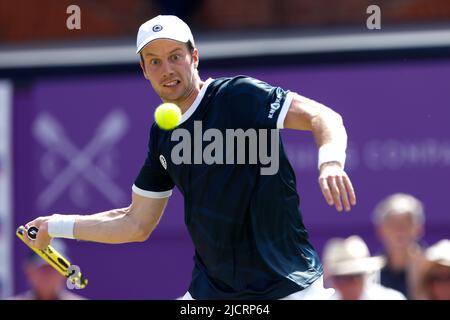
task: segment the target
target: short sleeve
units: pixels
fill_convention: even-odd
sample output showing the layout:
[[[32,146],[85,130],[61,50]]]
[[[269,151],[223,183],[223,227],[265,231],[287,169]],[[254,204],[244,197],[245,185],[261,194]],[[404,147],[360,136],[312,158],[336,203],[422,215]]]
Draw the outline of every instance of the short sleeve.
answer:
[[[281,88],[272,86],[262,81],[249,77],[243,76],[239,76],[232,79],[229,86],[227,103],[239,117],[243,126],[251,128],[266,128],[268,129],[283,128],[285,118],[295,93]]]
[[[148,147],[148,152],[147,157],[136,179],[132,188],[133,192],[139,195],[150,198],[165,198],[171,196],[174,184],[166,170],[163,166],[157,155],[159,154],[156,149],[157,133],[153,126],[151,130]]]

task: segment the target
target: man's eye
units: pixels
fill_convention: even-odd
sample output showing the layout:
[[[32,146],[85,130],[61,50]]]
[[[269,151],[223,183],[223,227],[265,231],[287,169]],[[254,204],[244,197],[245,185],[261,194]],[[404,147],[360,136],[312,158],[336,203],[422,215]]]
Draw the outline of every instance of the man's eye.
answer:
[[[179,54],[175,54],[173,55],[172,56],[172,60],[176,61],[180,59],[180,55]]]
[[[150,64],[153,65],[158,65],[159,63],[160,62],[156,59],[152,59],[151,61],[150,59]]]

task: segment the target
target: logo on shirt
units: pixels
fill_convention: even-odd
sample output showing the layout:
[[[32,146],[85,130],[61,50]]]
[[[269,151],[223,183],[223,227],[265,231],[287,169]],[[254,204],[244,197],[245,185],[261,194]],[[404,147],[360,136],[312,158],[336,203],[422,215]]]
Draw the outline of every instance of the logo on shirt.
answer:
[[[167,164],[166,160],[163,155],[160,155],[159,159],[161,163],[165,170],[167,170]]]
[[[280,104],[282,96],[282,92],[280,88],[277,88],[276,91],[276,98],[275,102],[271,103],[270,108],[269,115],[268,113],[268,118],[272,119],[277,109],[278,110],[280,108]]]

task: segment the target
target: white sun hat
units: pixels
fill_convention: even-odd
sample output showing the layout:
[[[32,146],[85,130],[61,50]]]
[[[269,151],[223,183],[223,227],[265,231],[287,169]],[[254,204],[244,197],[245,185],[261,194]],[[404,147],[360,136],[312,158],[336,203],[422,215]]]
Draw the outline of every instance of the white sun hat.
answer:
[[[188,25],[182,20],[176,16],[170,15],[159,15],[143,23],[140,27],[137,36],[137,48],[136,52],[137,54],[150,42],[157,39],[170,39],[185,43],[191,41],[193,46],[195,47],[194,39],[191,31]]]
[[[432,262],[434,262],[445,266],[449,266],[450,268],[450,240],[448,239],[443,239],[428,248],[425,253],[426,259]]]
[[[357,274],[368,274],[377,271],[383,267],[384,263],[384,258],[376,256],[371,257],[368,247],[361,237],[354,235],[345,239],[341,238],[334,238],[328,241],[324,249],[323,259],[328,275],[333,276]]]
[[[414,196],[410,194],[400,193],[395,193],[385,198],[380,202],[377,205],[374,210],[373,217],[373,221],[376,225],[380,225],[386,218],[390,216],[403,215],[410,215],[417,224],[422,225],[425,223],[425,215],[424,206],[422,202]]]

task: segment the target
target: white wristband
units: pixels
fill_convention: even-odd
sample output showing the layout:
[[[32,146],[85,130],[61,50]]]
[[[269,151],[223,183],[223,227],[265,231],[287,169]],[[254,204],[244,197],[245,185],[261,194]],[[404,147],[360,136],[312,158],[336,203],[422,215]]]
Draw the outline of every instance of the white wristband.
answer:
[[[63,238],[74,239],[74,229],[75,221],[78,215],[65,215],[55,214],[50,217],[48,224],[48,233],[50,237],[55,238]]]
[[[339,145],[331,143],[330,143],[322,145],[319,149],[318,156],[318,168],[320,169],[321,165],[324,163],[331,162],[335,162],[333,161],[340,163],[340,164],[343,170],[345,165],[346,155],[345,148]]]

